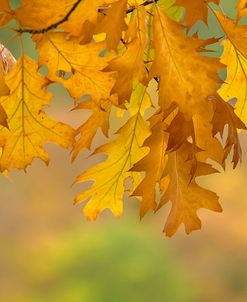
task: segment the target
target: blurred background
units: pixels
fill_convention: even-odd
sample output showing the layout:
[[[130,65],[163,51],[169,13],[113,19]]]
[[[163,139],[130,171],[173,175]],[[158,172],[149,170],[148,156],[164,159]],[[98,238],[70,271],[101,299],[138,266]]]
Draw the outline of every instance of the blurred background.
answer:
[[[0,301],[15,302],[123,302],[127,301],[160,302],[212,302],[216,301],[243,302],[247,301],[247,157],[247,135],[243,133],[241,137],[244,161],[235,171],[228,165],[226,172],[208,177],[201,178],[199,182],[206,187],[217,192],[224,210],[221,214],[203,210],[198,211],[203,223],[202,230],[194,232],[188,236],[184,232],[183,226],[173,238],[164,237],[162,231],[169,208],[168,206],[154,215],[150,213],[140,222],[139,217],[139,202],[134,198],[124,201],[124,215],[118,220],[106,211],[96,222],[90,223],[81,215],[80,206],[73,206],[73,198],[81,190],[80,186],[71,186],[74,179],[84,169],[89,166],[88,151],[83,152],[72,165],[69,152],[51,144],[45,146],[52,159],[48,167],[39,160],[35,160],[25,173],[21,171],[12,171],[7,177],[0,175],[1,200],[0,205]],[[45,111],[56,119],[67,122],[76,127],[88,117],[88,113],[70,112],[73,102],[61,86],[53,85],[48,89],[55,94],[52,106]],[[209,29],[198,23],[201,35],[205,36],[210,32],[221,33],[211,15]],[[236,1],[226,1],[221,3],[223,9],[234,17]],[[25,38],[25,50],[29,55],[36,57],[36,52],[28,34]],[[17,58],[20,53],[20,47],[17,40],[10,42],[8,47]],[[0,31],[0,40],[6,42],[12,33],[9,29]],[[17,6],[19,1],[12,1],[12,6]]]

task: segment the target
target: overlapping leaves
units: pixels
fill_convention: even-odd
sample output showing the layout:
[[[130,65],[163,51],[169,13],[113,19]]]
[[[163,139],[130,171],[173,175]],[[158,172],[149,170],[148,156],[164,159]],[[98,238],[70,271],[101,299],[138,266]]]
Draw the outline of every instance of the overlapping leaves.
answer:
[[[246,27],[237,23],[246,13],[246,1],[238,1],[238,20],[232,20],[215,11],[210,5],[210,1],[169,0],[151,1],[120,0],[108,1],[95,0],[31,1],[21,0],[18,8],[12,10],[8,0],[0,3],[0,27],[5,26],[11,19],[15,19],[20,27],[16,29],[18,34],[30,33],[38,51],[38,63],[24,54],[15,62],[4,46],[1,50],[0,97],[0,139],[1,149],[0,166],[2,172],[16,168],[25,169],[36,156],[48,163],[49,157],[43,147],[46,142],[50,141],[72,150],[73,161],[84,148],[89,148],[99,128],[108,137],[112,125],[120,116],[114,117],[117,108],[125,112],[123,125],[109,137],[110,141],[98,147],[92,154],[105,153],[107,159],[85,171],[77,177],[76,182],[90,182],[89,187],[76,197],[76,202],[86,202],[83,212],[92,221],[105,209],[109,209],[116,217],[122,214],[124,193],[139,198],[141,205],[140,216],[144,216],[149,210],[156,211],[171,201],[171,209],[163,231],[171,237],[183,223],[187,233],[202,227],[196,210],[203,208],[220,212],[221,208],[217,194],[197,185],[197,177],[218,172],[211,164],[215,162],[224,168],[226,160],[230,155],[234,168],[241,159],[241,148],[238,136],[238,129],[244,129],[247,118],[247,68]],[[51,95],[46,88],[53,82],[61,83],[76,103],[74,110],[91,110],[91,116],[76,131],[67,125],[53,120],[46,115],[44,106],[50,103]],[[186,33],[199,20],[207,22],[209,8],[214,13],[226,36],[221,39],[199,40],[197,34],[190,36]],[[221,58],[210,57],[208,47],[214,43],[222,43],[224,50]],[[157,103],[150,99],[149,86],[157,86]],[[227,77],[223,82],[217,73],[226,67]],[[43,76],[38,72],[41,66],[47,66],[47,75]],[[236,98],[235,111],[230,102]],[[219,5],[219,0],[213,0],[214,5]]]

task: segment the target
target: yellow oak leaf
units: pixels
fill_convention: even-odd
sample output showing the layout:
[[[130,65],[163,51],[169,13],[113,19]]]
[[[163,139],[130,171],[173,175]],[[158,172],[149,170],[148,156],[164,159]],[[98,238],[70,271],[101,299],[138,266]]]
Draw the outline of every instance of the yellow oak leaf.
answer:
[[[184,20],[189,29],[190,28],[199,20],[201,20],[207,23],[208,11],[208,3],[211,2],[215,3],[217,5],[219,4],[219,0],[198,0],[194,1],[190,0],[176,0],[176,5],[182,6],[186,9]]]
[[[92,112],[92,114],[87,121],[76,130],[76,135],[80,134],[80,138],[76,142],[73,148],[72,155],[72,160],[74,160],[79,153],[83,148],[90,148],[92,140],[94,137],[98,128],[101,128],[105,136],[109,135],[108,134],[109,124],[109,117],[110,113],[111,105],[110,101],[105,100],[101,100],[101,103],[98,104],[94,102],[90,101],[83,102],[78,105],[75,109],[90,109]]]
[[[0,160],[0,165],[1,171],[9,170],[13,168],[25,169],[32,161],[36,157],[40,158],[47,163],[49,162],[49,157],[42,146],[47,142],[54,142],[65,148],[71,147],[74,142],[74,130],[69,126],[53,120],[47,116],[43,110],[43,106],[50,103],[51,95],[44,88],[48,83],[46,79],[37,73],[38,66],[32,59],[26,56],[22,56],[18,61],[11,72],[6,75],[5,79],[10,91],[9,95],[0,97],[0,102],[8,116],[8,128],[0,127],[0,144],[2,148],[2,152]]]
[[[95,34],[102,33],[102,32],[106,33],[106,44],[109,49],[117,49],[117,47],[119,43],[122,36],[122,31],[126,30],[127,26],[125,22],[127,0],[119,0],[111,5],[105,12],[104,14],[101,14],[100,18],[99,18],[97,26],[94,32]]]
[[[166,166],[166,172],[169,176],[170,181],[167,190],[165,190],[160,202],[158,209],[171,200],[172,207],[165,225],[164,231],[167,236],[172,236],[183,222],[187,234],[194,230],[201,229],[201,222],[197,214],[198,209],[205,208],[214,211],[221,212],[222,210],[218,200],[218,196],[213,192],[201,187],[197,184],[195,179],[191,179],[190,171],[193,163],[189,158],[192,146],[187,142],[178,150],[168,154],[168,162]],[[206,175],[218,172],[212,168],[209,164],[198,162],[197,167],[196,176]]]
[[[222,15],[215,11],[214,12],[222,27],[227,37],[228,38],[221,42],[224,47],[224,51],[221,58],[221,62],[227,66],[227,78],[221,86],[218,92],[222,98],[226,101],[228,101],[233,98],[236,98],[237,100],[235,107],[235,113],[247,124],[247,40],[246,36],[247,32],[247,25],[239,25],[235,24],[232,20]]]
[[[208,97],[215,94],[220,82],[217,72],[219,69],[223,68],[223,64],[219,62],[219,59],[205,56],[199,53],[203,46],[212,43],[212,40],[201,41],[194,37],[187,37],[183,30],[183,26],[175,22],[165,15],[158,5],[154,15],[154,37],[153,46],[155,50],[154,60],[150,72],[150,77],[159,76],[159,99],[162,110],[165,110],[171,106],[171,104],[176,103],[179,109],[185,116],[189,120],[195,114],[200,114],[204,116],[210,113],[210,105],[208,101]]]
[[[52,81],[62,83],[68,90],[70,94],[74,99],[78,99],[83,95],[88,94],[95,100],[106,99],[110,97],[110,93],[115,81],[115,72],[103,72],[102,70],[107,67],[109,59],[104,56],[100,56],[100,54],[105,48],[104,43],[91,43],[84,45],[79,44],[79,42],[77,38],[66,39],[66,34],[61,32],[57,32],[55,33],[48,33],[39,37],[35,37],[36,43],[39,50],[39,65],[47,65],[48,69],[48,73],[47,77]]]
[[[225,40],[221,43],[224,47],[224,51],[220,61],[225,64],[226,64],[227,68],[227,77],[226,79],[220,88],[218,92],[222,98],[226,101],[236,98],[237,101],[235,105],[235,113],[247,124],[247,55],[246,57],[236,49],[230,41],[231,40]],[[247,39],[245,37],[246,41],[247,43]]]
[[[4,26],[5,25],[13,18],[12,12],[10,7],[9,2],[8,0],[1,0],[0,5],[0,27]]]
[[[119,105],[122,105],[125,101],[129,101],[132,92],[133,86],[133,82],[136,80],[144,84],[147,82],[147,71],[143,62],[144,58],[144,53],[148,43],[147,36],[147,30],[146,13],[144,7],[139,7],[134,11],[134,15],[130,25],[131,36],[131,41],[126,41],[126,49],[124,53],[118,57],[113,59],[109,64],[105,71],[117,71],[118,75],[114,86],[112,90],[112,93],[117,95]]]
[[[76,180],[77,183],[92,180],[93,182],[90,188],[77,196],[75,200],[76,203],[89,199],[89,200],[83,210],[84,214],[91,220],[97,219],[98,214],[107,208],[111,210],[114,215],[118,217],[122,214],[122,202],[123,194],[125,190],[124,186],[124,182],[128,177],[132,177],[133,185],[133,189],[135,188],[139,179],[136,178],[133,172],[129,171],[133,166],[138,161],[148,153],[147,147],[142,147],[144,140],[150,135],[147,123],[144,120],[140,112],[144,99],[149,97],[146,92],[146,87],[142,87],[142,89],[136,89],[132,95],[132,99],[139,98],[139,110],[128,120],[126,124],[117,131],[117,138],[110,142],[96,149],[95,153],[106,153],[108,157],[105,161],[97,165],[82,173]]]

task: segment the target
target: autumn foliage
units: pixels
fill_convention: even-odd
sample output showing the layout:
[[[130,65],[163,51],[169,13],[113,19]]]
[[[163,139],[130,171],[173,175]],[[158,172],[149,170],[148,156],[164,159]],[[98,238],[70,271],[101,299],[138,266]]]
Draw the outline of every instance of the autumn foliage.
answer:
[[[240,25],[241,18],[247,14],[247,1],[238,1],[238,14],[236,20],[228,19],[220,9],[218,0],[209,1],[171,0],[62,0],[58,1],[38,0],[21,0],[18,8],[12,10],[8,0],[0,0],[0,27],[5,28],[14,19],[13,37],[22,41],[22,34],[30,34],[39,53],[37,62],[23,53],[16,61],[8,50],[7,43],[1,46],[0,57],[2,64],[0,75],[0,142],[1,146],[0,169],[3,174],[14,168],[25,169],[37,157],[48,163],[49,156],[43,147],[46,142],[53,142],[71,150],[72,161],[85,148],[89,149],[99,128],[110,140],[96,149],[93,153],[106,153],[106,159],[90,168],[77,177],[76,183],[91,181],[91,186],[75,198],[76,203],[86,202],[82,212],[92,221],[105,209],[109,209],[116,217],[122,214],[124,192],[140,199],[140,216],[144,216],[149,210],[156,211],[171,201],[171,209],[163,231],[171,237],[182,223],[187,233],[202,227],[197,212],[200,207],[219,212],[222,210],[216,194],[198,185],[197,177],[218,172],[217,167],[225,167],[226,160],[230,157],[234,169],[241,159],[241,149],[238,134],[247,121],[247,26]],[[74,110],[91,110],[91,117],[77,129],[52,119],[44,112],[44,106],[50,103],[52,95],[46,90],[51,83],[61,83],[76,103]],[[224,37],[199,40],[197,33],[191,36],[188,32],[199,19],[206,23],[209,9],[214,14],[224,33]],[[122,115],[127,116],[124,123],[114,135],[109,135],[113,115],[120,120]],[[219,42],[224,49],[221,57],[212,56],[210,45]],[[149,91],[151,85],[157,87],[158,102],[151,99]],[[48,71],[45,76],[40,73],[41,66],[46,66]],[[226,79],[219,77],[219,72],[226,69]]]

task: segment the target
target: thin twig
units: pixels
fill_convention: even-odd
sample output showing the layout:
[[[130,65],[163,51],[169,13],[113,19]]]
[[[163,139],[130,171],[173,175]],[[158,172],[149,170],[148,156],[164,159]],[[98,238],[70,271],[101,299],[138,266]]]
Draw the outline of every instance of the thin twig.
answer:
[[[155,3],[159,1],[157,0],[146,0],[146,1],[138,5],[134,6],[132,6],[126,10],[126,14],[128,14],[132,12],[138,8],[140,6],[147,6],[153,3]],[[108,10],[108,7],[99,7],[98,10],[98,12],[103,13]]]

